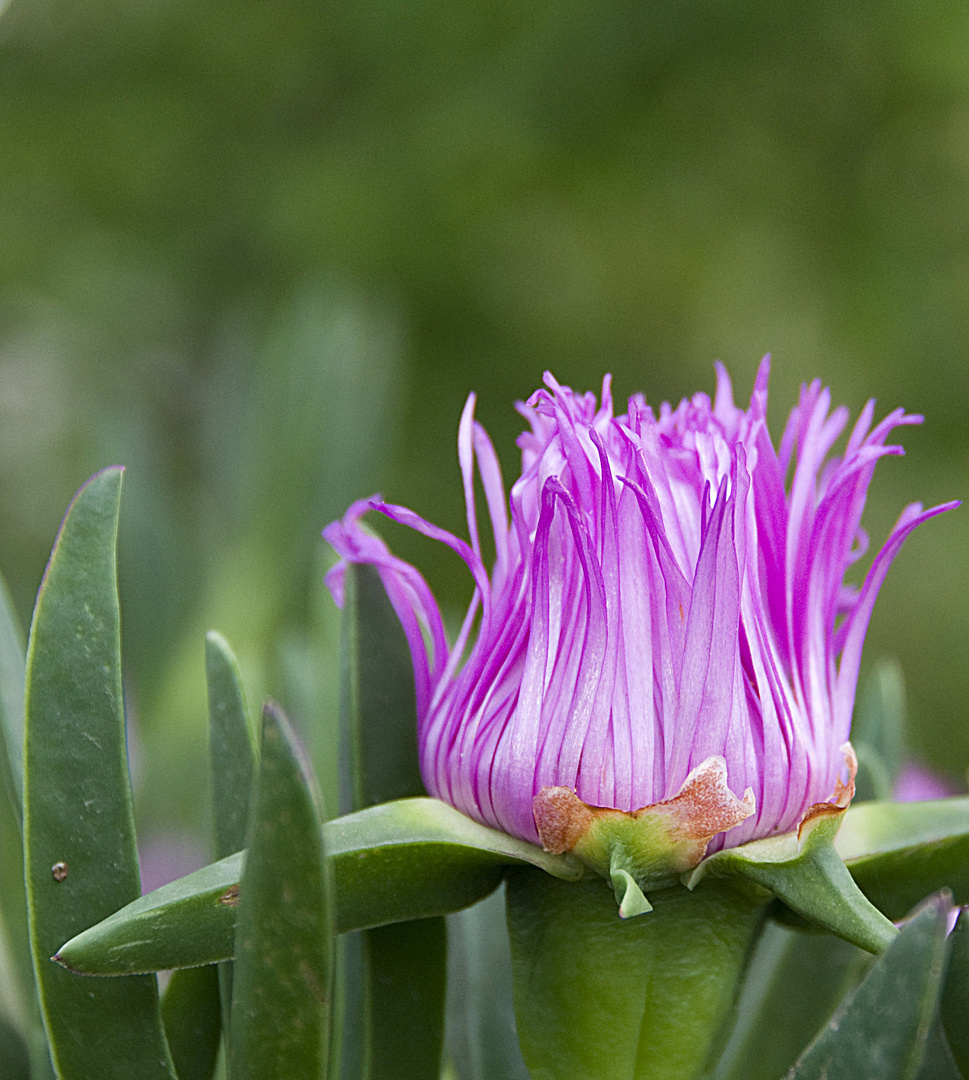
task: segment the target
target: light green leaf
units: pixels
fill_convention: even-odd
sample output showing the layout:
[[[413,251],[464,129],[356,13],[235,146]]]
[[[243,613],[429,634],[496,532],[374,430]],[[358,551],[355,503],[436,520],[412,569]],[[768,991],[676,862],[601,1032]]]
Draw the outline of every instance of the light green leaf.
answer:
[[[851,741],[858,758],[858,772],[855,779],[855,797],[859,802],[890,799],[902,763],[904,750],[905,702],[904,683],[900,666],[895,660],[883,659],[877,663],[861,687],[851,727]]]
[[[140,891],[125,746],[125,725],[121,682],[120,627],[115,564],[121,469],[101,471],[78,492],[62,525],[35,608],[28,651],[25,709],[24,836],[31,941],[42,1008],[55,1067],[62,1080],[128,1080],[135,1075],[146,1080],[173,1080],[174,1075],[162,1028],[156,982],[152,977],[94,982],[74,977],[49,961],[61,942],[137,897]]]
[[[162,1013],[166,1037],[179,1080],[212,1080],[216,1068],[221,1036],[220,1004],[218,972],[215,965],[177,970],[171,976],[162,1001]]]
[[[23,704],[25,672],[23,637],[4,582],[0,578],[0,927],[10,968],[4,973],[9,982],[10,996],[18,1008],[16,1026],[30,1040],[43,1040],[41,1019],[37,1001],[28,933],[26,896],[23,871],[22,819],[22,772]]]
[[[23,707],[25,676],[24,636],[5,582],[0,577],[0,774],[14,807],[18,822],[22,822],[22,783]]]
[[[324,824],[324,844],[333,864],[336,905],[335,919],[337,933],[457,911],[483,898],[497,887],[508,865],[532,864],[563,880],[576,880],[584,874],[581,864],[565,856],[550,855],[535,846],[480,825],[440,801],[423,798],[380,805]],[[56,959],[75,970],[91,974],[124,974],[211,963],[230,958],[243,853],[238,853],[142,897],[63,945]]]
[[[835,841],[835,848],[844,860],[853,878],[872,903],[893,920],[901,919],[924,895],[944,887],[951,889],[957,903],[969,903],[969,797],[910,803],[867,803],[850,806]]]
[[[505,891],[503,887],[479,903],[448,918],[448,962],[447,1049],[460,1080],[530,1080],[518,1045],[513,1008],[511,960],[505,917]]]
[[[932,897],[915,914],[886,952],[876,961],[859,987],[844,1003],[791,1070],[789,1080],[857,1080],[867,1076],[883,1080],[910,1080],[918,1069],[940,993],[946,958],[946,922],[949,896]]]
[[[236,930],[232,1014],[229,1036],[229,1061],[232,1080],[320,1080],[326,1076],[333,972],[332,889],[321,831],[322,820],[307,764],[284,717],[275,706],[265,706],[260,764],[250,823],[248,854],[240,888],[239,922]]]

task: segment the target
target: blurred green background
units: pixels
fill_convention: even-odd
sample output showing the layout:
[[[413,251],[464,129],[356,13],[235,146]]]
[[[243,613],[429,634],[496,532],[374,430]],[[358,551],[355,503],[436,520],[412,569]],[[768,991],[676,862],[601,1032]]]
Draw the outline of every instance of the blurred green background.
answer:
[[[142,824],[148,834],[204,825],[203,631],[219,628],[238,650],[254,696],[277,694],[317,747],[325,745],[335,696],[339,623],[319,581],[326,558],[318,531],[352,499],[378,490],[448,528],[465,529],[454,441],[461,406],[472,388],[510,478],[516,471],[514,400],[529,395],[547,367],[571,386],[596,389],[610,369],[620,398],[642,388],[653,403],[713,388],[713,359],[725,360],[743,401],[762,353],[773,352],[772,409],[776,436],[801,382],[819,375],[854,413],[874,394],[881,414],[900,404],[926,415],[925,427],[902,432],[909,456],[881,464],[866,519],[876,548],[904,503],[965,497],[969,475],[969,7],[963,3],[738,0],[442,3],[438,0],[362,0],[346,5],[300,0],[13,0],[0,20],[0,561],[25,622],[59,521],[73,490],[100,465],[126,463],[121,566],[128,701]],[[969,563],[965,509],[925,526],[900,555],[877,608],[865,656],[897,655],[909,680],[911,737],[917,754],[960,784],[969,762]],[[470,583],[455,557],[397,529],[389,536],[455,610],[467,600]],[[320,752],[324,789],[332,794],[332,769]]]

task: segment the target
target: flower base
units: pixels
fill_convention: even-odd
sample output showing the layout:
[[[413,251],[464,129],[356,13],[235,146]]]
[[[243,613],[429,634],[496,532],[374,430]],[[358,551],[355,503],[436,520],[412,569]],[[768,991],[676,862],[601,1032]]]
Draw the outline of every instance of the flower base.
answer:
[[[510,872],[507,885],[508,923],[512,954],[516,1019],[523,1056],[534,1080],[690,1080],[698,1075],[708,1060],[731,1009],[753,940],[769,904],[766,892],[732,880],[706,880],[693,894],[679,886],[650,895],[654,910],[646,918],[626,920],[618,918],[612,890],[602,878],[563,883],[542,872],[525,868]]]

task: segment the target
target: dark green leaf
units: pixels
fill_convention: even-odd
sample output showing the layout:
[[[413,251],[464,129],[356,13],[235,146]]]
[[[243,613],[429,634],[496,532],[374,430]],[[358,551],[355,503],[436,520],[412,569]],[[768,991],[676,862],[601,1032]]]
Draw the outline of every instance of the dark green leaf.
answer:
[[[511,960],[505,917],[505,895],[503,887],[479,903],[448,918],[448,953],[449,957],[447,1027],[447,1049],[460,1080],[530,1080],[518,1043],[513,1009]]]
[[[914,1076],[921,1061],[927,1037],[938,1002],[946,961],[946,922],[949,898],[945,895],[932,898],[923,905],[884,954],[878,958],[857,990],[847,999],[790,1072],[791,1080],[906,1080]]]
[[[236,934],[233,998],[229,1045],[230,1072],[233,1080],[315,1080],[326,1076],[333,973],[332,890],[321,830],[322,818],[304,758],[284,717],[273,705],[264,710],[260,763],[248,837],[248,853],[240,889],[239,919]]]
[[[901,919],[927,893],[946,887],[951,890],[957,903],[969,902],[969,798],[958,798],[910,803],[867,803],[849,807],[834,847],[845,861],[852,876],[872,903],[893,920]]]
[[[858,758],[858,772],[855,780],[856,790],[855,796],[858,802],[890,799],[902,763],[904,751],[905,701],[904,683],[900,666],[895,660],[882,659],[875,666],[861,688],[851,728],[851,739]]]
[[[678,886],[652,894],[653,912],[626,921],[617,917],[612,887],[600,877],[566,884],[529,868],[508,872],[508,923],[513,966],[516,1021],[523,1057],[534,1078],[557,1080],[692,1080],[703,1065],[716,1035],[731,1006],[751,942],[766,905],[731,880],[707,880],[692,894]]]
[[[30,1057],[27,1045],[18,1029],[8,1017],[0,1012],[0,1076],[5,1080],[30,1080]]]
[[[459,910],[483,898],[496,888],[508,865],[530,863],[567,881],[582,877],[582,865],[569,858],[547,854],[537,847],[474,822],[445,804],[433,799],[413,799],[377,806],[327,823],[323,828],[324,844],[333,861],[337,933]],[[241,852],[146,895],[61,947],[57,959],[76,970],[92,974],[123,974],[211,963],[230,958],[236,915],[236,887],[240,879],[243,856]]]
[[[171,1080],[174,1076],[162,1028],[156,982],[152,977],[93,982],[77,978],[48,961],[61,942],[137,897],[140,891],[125,747],[125,725],[121,686],[120,627],[114,562],[122,470],[109,468],[82,487],[65,518],[35,608],[28,652],[25,715],[24,830],[31,940],[53,1060],[62,1080],[128,1080],[133,1076]]]
[[[218,972],[214,965],[175,971],[169,981],[162,1003],[162,1012],[166,1036],[179,1080],[211,1080],[215,1072],[221,1036],[221,1027]]]
[[[245,845],[253,775],[256,761],[256,749],[249,722],[243,685],[237,662],[229,646],[219,634],[210,631],[206,637],[205,652],[209,715],[210,752],[212,782],[214,842],[216,858],[221,859],[241,850]]]
[[[964,1076],[969,1076],[969,918],[963,908],[950,938],[951,948],[950,962],[941,1002],[941,1019],[946,1038],[953,1057]]]
[[[424,793],[418,762],[416,702],[412,666],[406,637],[375,567],[354,565],[347,567],[344,589],[343,636],[341,656],[341,731],[346,745],[345,761],[350,810],[357,811],[376,804]],[[360,951],[359,993],[348,994],[342,1008],[345,1022],[359,1029],[360,1048],[350,1047],[351,1057],[361,1053],[367,1080],[436,1080],[440,1072],[446,975],[446,933],[443,917],[393,924],[364,931]],[[348,1014],[357,1004],[359,1018]]]
[[[372,1080],[391,1080],[395,1077],[437,1079],[440,1074],[443,1037],[446,960],[447,953],[446,932],[443,916],[394,924],[366,931],[363,935],[365,982],[364,1007],[368,1022],[366,1076]]]
[[[210,772],[213,803],[213,833],[216,858],[224,858],[245,847],[253,775],[256,759],[256,749],[249,722],[244,690],[237,662],[229,646],[219,634],[211,631],[206,638],[205,652],[209,715]],[[229,1027],[229,1009],[232,997],[232,970],[230,962],[219,967],[224,1027]]]
[[[775,1080],[784,1074],[829,1018],[845,994],[857,984],[871,960],[871,955],[826,932],[797,932],[768,920],[750,961],[727,1046],[712,1073],[712,1080]]]
[[[956,1064],[940,1022],[936,1020],[930,1027],[921,1063],[916,1074],[916,1080],[964,1080],[963,1075]]]
[[[417,720],[412,666],[406,638],[375,567],[352,564],[346,570],[341,673],[341,709],[345,739],[348,743],[350,798],[343,812],[357,811],[376,804],[424,794],[417,755]]]

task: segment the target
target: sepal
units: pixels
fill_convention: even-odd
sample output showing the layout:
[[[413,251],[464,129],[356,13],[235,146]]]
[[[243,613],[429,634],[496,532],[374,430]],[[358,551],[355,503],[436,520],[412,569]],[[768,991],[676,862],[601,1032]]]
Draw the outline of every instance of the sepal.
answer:
[[[630,812],[587,805],[570,788],[544,787],[533,801],[534,818],[545,852],[573,854],[598,874],[611,880],[622,918],[652,911],[643,891],[670,886],[702,860],[711,838],[738,825],[754,812],[753,792],[748,788],[741,800],[728,787],[725,759],[712,755],[689,773],[676,797]]]
[[[684,876],[684,883],[691,891],[707,876],[717,877],[738,875],[768,890],[807,920],[872,953],[882,953],[897,934],[895,927],[861,892],[835,848],[834,843],[844,812],[818,812],[808,814],[797,831],[749,843],[740,847],[721,851],[703,861],[692,873]]]

